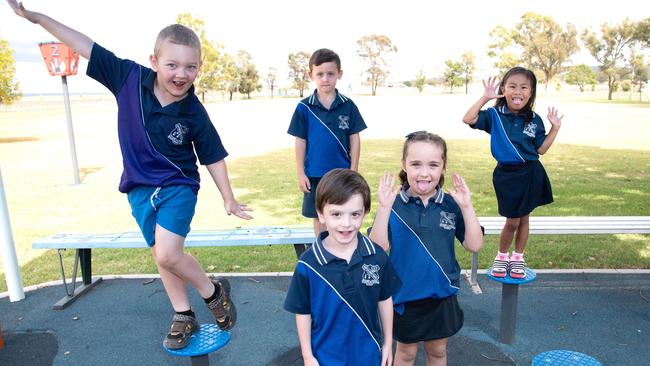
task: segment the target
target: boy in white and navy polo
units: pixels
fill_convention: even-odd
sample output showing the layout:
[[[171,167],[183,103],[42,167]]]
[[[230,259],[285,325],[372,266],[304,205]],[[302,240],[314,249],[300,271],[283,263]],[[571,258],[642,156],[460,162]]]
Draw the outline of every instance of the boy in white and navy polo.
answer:
[[[356,105],[347,97],[339,93],[335,85],[342,75],[340,56],[328,49],[319,49],[313,53],[309,61],[310,77],[316,84],[316,89],[313,94],[299,102],[291,120],[288,133],[296,138],[295,143],[297,172],[299,188],[303,194],[302,216],[313,219],[315,235],[326,229],[319,223],[315,206],[315,194],[320,178],[332,169],[339,168],[346,168],[357,171],[360,152],[360,140],[359,133],[367,127]]]
[[[320,220],[325,223],[327,230],[321,233],[313,245],[301,256],[294,273],[284,306],[286,310],[296,314],[298,333],[305,365],[315,360],[321,365],[390,365],[392,358],[392,305],[391,296],[400,285],[386,253],[358,231],[370,206],[370,191],[365,181],[359,174],[348,169],[335,169],[324,176],[317,190],[317,204]]]

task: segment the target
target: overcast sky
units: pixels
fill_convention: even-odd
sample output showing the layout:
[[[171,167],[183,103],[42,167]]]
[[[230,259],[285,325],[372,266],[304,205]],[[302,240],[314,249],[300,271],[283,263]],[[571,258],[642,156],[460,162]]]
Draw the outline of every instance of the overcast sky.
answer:
[[[463,53],[472,51],[479,62],[478,79],[491,72],[491,61],[485,56],[490,32],[496,26],[513,27],[527,11],[550,16],[563,27],[570,22],[580,32],[587,27],[597,31],[604,22],[618,23],[627,17],[634,21],[650,17],[650,1],[618,0],[607,6],[601,1],[534,0],[504,1],[416,1],[410,0],[388,1],[378,0],[270,1],[132,0],[98,1],[94,0],[25,1],[26,8],[42,12],[86,34],[121,57],[133,59],[146,65],[158,30],[174,22],[177,14],[187,12],[206,21],[207,37],[226,46],[226,51],[234,53],[240,49],[249,51],[262,76],[272,66],[279,70],[279,85],[286,84],[287,55],[299,51],[311,52],[322,47],[331,48],[341,55],[344,73],[342,85],[358,85],[363,66],[356,54],[356,41],[364,35],[375,33],[389,36],[398,49],[392,60],[392,78],[396,80],[413,79],[420,68],[430,77],[439,76],[444,69],[444,61],[448,59],[458,60]],[[61,92],[60,78],[48,76],[36,43],[54,39],[39,27],[15,16],[6,3],[1,0],[0,17],[0,37],[9,41],[17,61],[17,78],[24,93]],[[102,92],[103,87],[84,76],[74,76],[68,80],[71,93]],[[574,57],[576,62],[595,64],[587,53]],[[85,62],[79,70],[85,73]]]

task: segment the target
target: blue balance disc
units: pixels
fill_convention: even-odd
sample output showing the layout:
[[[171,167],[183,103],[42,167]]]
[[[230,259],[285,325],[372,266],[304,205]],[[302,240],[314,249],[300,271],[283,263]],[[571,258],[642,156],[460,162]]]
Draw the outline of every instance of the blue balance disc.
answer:
[[[532,366],[546,366],[550,365],[557,366],[602,366],[601,363],[592,357],[578,352],[566,350],[553,350],[551,351],[543,352],[536,356],[532,361]]]
[[[501,283],[508,284],[519,285],[528,283],[534,281],[536,278],[536,273],[530,268],[526,267],[525,272],[525,277],[520,279],[513,278],[508,274],[504,277],[498,278],[500,277],[495,277],[491,274],[492,270],[492,267],[489,267],[486,271],[486,275],[491,279]]]
[[[189,357],[205,355],[212,352],[216,351],[226,345],[231,340],[231,332],[220,330],[216,324],[201,324],[199,331],[194,333],[190,338],[188,346],[181,349],[170,349],[163,346],[167,352],[173,355]]]

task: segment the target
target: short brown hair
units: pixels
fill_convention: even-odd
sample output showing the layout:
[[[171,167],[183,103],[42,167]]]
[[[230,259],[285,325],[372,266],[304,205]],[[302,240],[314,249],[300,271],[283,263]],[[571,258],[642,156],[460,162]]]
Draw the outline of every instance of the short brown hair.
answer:
[[[191,47],[197,49],[200,57],[201,53],[201,43],[195,32],[191,29],[185,26],[178,24],[172,24],[162,29],[159,33],[156,40],[154,48],[154,55],[158,56],[163,42],[168,41],[172,43]]]
[[[319,66],[324,63],[329,62],[334,62],[336,65],[338,70],[341,71],[341,64],[340,57],[333,51],[329,49],[323,48],[315,51],[311,56],[309,62],[309,69],[311,73],[313,66]]]
[[[328,204],[341,205],[347,202],[354,194],[361,194],[363,200],[365,212],[369,212],[371,207],[370,189],[365,179],[359,173],[348,169],[338,168],[332,170],[323,176],[318,184],[316,192],[316,205],[317,211],[322,213],[325,205]]]

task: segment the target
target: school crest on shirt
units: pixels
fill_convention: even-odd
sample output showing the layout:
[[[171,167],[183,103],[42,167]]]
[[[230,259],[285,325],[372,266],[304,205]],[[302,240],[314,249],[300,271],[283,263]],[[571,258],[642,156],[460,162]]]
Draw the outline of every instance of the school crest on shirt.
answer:
[[[344,130],[349,129],[349,116],[347,115],[339,115],[338,118],[339,125],[339,129]]]
[[[444,212],[446,211],[441,211],[440,218],[440,227],[447,230],[455,230],[455,222],[456,216],[454,213]]]
[[[526,124],[523,131],[524,134],[532,138],[534,138],[535,137],[537,125],[533,123],[526,123]]]
[[[182,145],[184,142],[185,138],[189,131],[188,127],[181,124],[182,123],[176,123],[175,126],[174,130],[168,135],[168,139],[175,145]]]
[[[368,286],[372,286],[379,283],[379,274],[380,266],[378,265],[362,264],[363,273],[362,278],[362,283]]]

